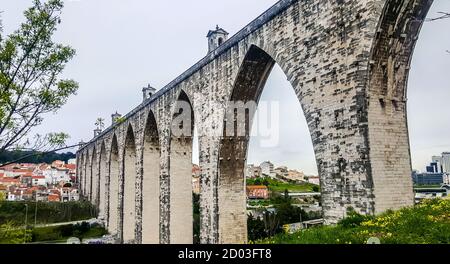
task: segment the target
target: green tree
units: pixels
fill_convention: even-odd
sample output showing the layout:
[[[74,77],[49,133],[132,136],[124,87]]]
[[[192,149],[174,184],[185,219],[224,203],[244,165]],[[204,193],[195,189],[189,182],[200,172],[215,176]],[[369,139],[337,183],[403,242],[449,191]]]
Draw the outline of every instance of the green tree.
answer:
[[[13,222],[10,221],[0,226],[0,244],[19,244],[29,242],[31,242],[32,239],[31,230],[26,230],[23,228],[21,228],[13,223]]]
[[[4,192],[0,192],[0,202],[7,200],[6,199],[6,194]]]
[[[198,194],[193,193],[193,240],[194,244],[200,244],[200,195]]]
[[[265,238],[268,236],[265,230],[265,226],[264,221],[261,220],[254,217],[253,214],[250,214],[247,219],[248,239],[251,241],[253,241]]]
[[[261,185],[261,180],[259,177],[255,179],[253,185]]]
[[[52,37],[61,21],[60,17],[63,6],[63,0],[51,0],[44,2],[40,0],[34,0],[33,6],[24,12],[25,20],[16,31],[5,37],[0,27],[0,153],[9,149],[41,150],[54,148],[63,146],[68,138],[66,133],[51,133],[44,135],[37,135],[32,138],[27,138],[31,130],[42,123],[44,114],[58,111],[67,101],[70,96],[76,94],[79,85],[73,80],[59,78],[67,63],[75,56],[75,50],[70,47],[59,44],[53,42]]]

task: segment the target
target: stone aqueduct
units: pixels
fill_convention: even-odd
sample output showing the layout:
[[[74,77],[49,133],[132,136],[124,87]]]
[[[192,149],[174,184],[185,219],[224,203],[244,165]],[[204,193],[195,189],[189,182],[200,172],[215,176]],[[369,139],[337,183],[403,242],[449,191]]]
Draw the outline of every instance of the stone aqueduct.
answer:
[[[227,121],[224,117],[230,102],[258,100],[272,67],[278,63],[288,78],[302,106],[309,127],[321,180],[322,202],[325,220],[329,223],[333,223],[345,216],[348,206],[363,214],[372,214],[412,204],[413,200],[406,106],[406,88],[412,53],[424,20],[433,0],[281,0],[235,35],[208,52],[207,56],[110,127],[82,146],[77,153],[77,169],[83,196],[96,204],[110,231],[123,243],[192,243],[192,194],[191,183],[192,137],[171,135],[172,124],[180,102],[189,102],[199,135],[201,178],[201,243],[241,243],[247,240],[244,182],[244,170],[249,136],[227,136],[222,133]]]

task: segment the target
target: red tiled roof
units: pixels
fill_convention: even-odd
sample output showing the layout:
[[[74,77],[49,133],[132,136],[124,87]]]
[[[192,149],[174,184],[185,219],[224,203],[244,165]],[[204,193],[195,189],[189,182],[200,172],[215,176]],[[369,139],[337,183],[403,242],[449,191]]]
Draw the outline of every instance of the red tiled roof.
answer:
[[[30,171],[26,169],[25,169],[13,169],[12,171],[15,173],[26,173]]]
[[[56,189],[52,189],[51,191],[50,189],[50,193],[54,194],[58,194],[59,196],[60,192],[60,191]]]
[[[32,178],[35,179],[45,179],[45,176],[39,176],[33,175]]]
[[[57,194],[49,194],[48,197],[48,201],[51,202],[56,202],[60,201],[60,196]]]
[[[251,186],[247,186],[247,189],[251,190],[260,189],[268,189],[268,187],[264,185],[249,185]]]
[[[65,167],[66,168],[71,170],[75,170],[76,168],[76,164],[66,164]]]
[[[0,182],[7,182],[12,183],[16,182],[14,183],[18,183],[21,181],[18,179],[11,178],[7,177],[3,177],[5,178],[0,178]]]

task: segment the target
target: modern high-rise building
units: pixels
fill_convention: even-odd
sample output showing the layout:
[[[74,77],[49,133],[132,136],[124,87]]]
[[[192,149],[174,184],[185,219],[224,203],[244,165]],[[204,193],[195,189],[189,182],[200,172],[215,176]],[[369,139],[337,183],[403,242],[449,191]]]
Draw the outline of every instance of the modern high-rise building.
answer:
[[[432,160],[433,163],[437,163],[438,170],[437,173],[442,173],[443,171],[443,166],[442,168],[443,161],[442,156],[434,156],[433,155]]]
[[[450,152],[445,152],[443,153],[442,154],[442,162],[443,172],[446,173],[450,173]]]

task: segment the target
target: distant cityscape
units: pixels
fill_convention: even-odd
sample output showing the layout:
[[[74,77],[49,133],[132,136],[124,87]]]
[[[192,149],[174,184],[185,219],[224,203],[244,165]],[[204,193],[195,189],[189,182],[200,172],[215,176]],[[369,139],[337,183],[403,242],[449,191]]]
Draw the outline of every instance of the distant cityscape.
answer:
[[[39,164],[27,163],[17,163],[0,167],[0,193],[9,201],[28,201],[51,202],[63,202],[76,201],[80,200],[79,191],[75,184],[76,180],[76,160],[72,159],[67,162],[57,160],[49,164],[43,163]]]
[[[450,184],[450,152],[443,152],[441,156],[432,156],[430,164],[425,168],[425,172],[421,172],[414,170],[412,174],[413,181],[415,185],[435,185]]]
[[[301,183],[308,183],[316,185],[320,185],[319,176],[315,175],[306,175],[302,172],[294,169],[290,169],[286,166],[275,167],[273,163],[269,161],[265,161],[259,165],[250,164],[246,165],[244,173],[246,179],[252,179],[268,177],[274,179],[285,181],[291,181]],[[200,193],[200,183],[201,169],[199,165],[193,163],[192,174],[192,181],[193,191],[196,195]],[[265,194],[261,195],[265,197]]]

